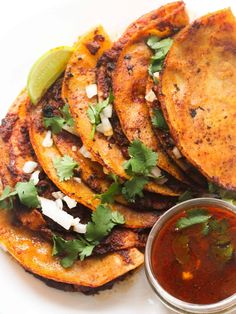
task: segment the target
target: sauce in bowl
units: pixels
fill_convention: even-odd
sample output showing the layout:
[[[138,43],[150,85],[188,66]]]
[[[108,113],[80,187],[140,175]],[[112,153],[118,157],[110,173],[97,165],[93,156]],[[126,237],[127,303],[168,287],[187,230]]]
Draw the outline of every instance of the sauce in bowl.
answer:
[[[218,302],[236,293],[236,257],[235,253],[236,243],[236,214],[229,210],[215,205],[201,205],[183,209],[169,218],[161,228],[153,240],[150,254],[152,273],[159,283],[168,293],[176,298],[189,303],[198,304],[210,304]]]

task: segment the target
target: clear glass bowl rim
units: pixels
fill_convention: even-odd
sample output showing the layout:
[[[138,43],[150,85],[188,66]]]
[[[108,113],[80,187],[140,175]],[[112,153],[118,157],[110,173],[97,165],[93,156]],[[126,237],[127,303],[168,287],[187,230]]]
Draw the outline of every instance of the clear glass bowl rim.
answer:
[[[159,284],[152,271],[151,258],[152,247],[153,241],[164,224],[174,215],[181,211],[189,208],[193,206],[217,206],[231,211],[236,214],[236,206],[227,202],[223,200],[212,198],[208,198],[198,198],[185,201],[174,206],[164,213],[158,220],[153,227],[148,237],[145,252],[145,271],[148,281],[155,292],[160,299],[166,306],[179,313],[230,313],[226,310],[229,310],[236,305],[236,293],[229,297],[223,300],[216,303],[206,305],[189,303],[176,298],[170,294]]]

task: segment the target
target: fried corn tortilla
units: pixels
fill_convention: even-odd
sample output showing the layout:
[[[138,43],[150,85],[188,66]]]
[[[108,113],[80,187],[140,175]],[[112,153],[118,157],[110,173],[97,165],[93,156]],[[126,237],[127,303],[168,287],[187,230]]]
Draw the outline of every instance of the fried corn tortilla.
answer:
[[[62,267],[57,259],[51,256],[52,245],[44,241],[23,228],[13,227],[9,220],[9,214],[1,209],[0,214],[0,242],[17,262],[28,271],[45,278],[58,282],[79,286],[96,288],[102,286],[136,268],[142,264],[144,260],[144,256],[141,252],[134,248],[126,250],[127,258],[124,258],[119,252],[108,254],[103,256],[87,258],[85,261],[77,261],[74,266],[66,270]]]
[[[176,147],[171,137],[168,129],[164,129],[153,127],[155,134],[163,148],[169,156],[179,167],[193,182],[189,181],[190,185],[196,188],[195,184],[199,185],[199,187],[206,187],[206,180],[203,175],[200,174],[198,170],[191,165],[187,160],[187,159],[180,154],[174,152]],[[145,100],[148,106],[150,118],[154,118],[154,110],[161,110],[160,102],[157,97],[153,102]],[[158,96],[158,84],[155,84],[150,76],[147,82],[146,89],[146,95],[152,91]]]
[[[236,154],[235,145],[236,141],[235,104],[236,75],[234,70],[236,63],[235,51],[236,43],[236,20],[229,8],[205,16],[197,20],[180,32],[176,37],[173,45],[167,57],[160,80],[159,90],[161,105],[172,136],[181,153],[205,176],[210,180],[228,190],[236,190]]]
[[[62,156],[57,148],[54,144],[50,147],[44,147],[42,144],[46,134],[46,130],[42,124],[42,108],[40,102],[37,106],[31,107],[29,131],[30,135],[30,140],[38,160],[44,171],[50,179],[62,192],[83,205],[94,211],[101,201],[96,198],[96,194],[87,186],[83,182],[79,182],[72,179],[65,181],[60,181],[53,163],[54,159]],[[112,209],[117,211],[124,215],[127,227],[134,228],[151,228],[158,218],[158,213],[147,211],[137,211],[122,205],[116,203],[110,206]]]
[[[88,85],[96,83],[96,65],[97,61],[103,52],[110,47],[111,43],[107,36],[101,27],[99,27],[80,38],[76,46],[76,49],[69,62],[65,73],[62,91],[63,97],[66,103],[68,103],[75,122],[76,129],[84,145],[94,158],[105,167],[106,167],[108,171],[117,175],[124,179],[128,179],[129,178],[122,166],[125,160],[119,147],[110,141],[103,135],[97,132],[95,132],[94,140],[91,137],[92,126],[87,115],[88,104],[96,102],[96,97],[89,99],[86,93],[86,88]],[[181,193],[171,189],[163,185],[159,185],[153,182],[149,182],[145,187],[148,191],[165,195],[175,196]],[[90,48],[92,43],[96,43],[97,48],[96,52]],[[99,39],[99,45],[97,37]]]
[[[152,54],[152,53],[146,44],[147,37],[151,34],[149,32],[146,34],[141,31],[141,38],[137,35],[135,42],[132,38],[120,52],[112,77],[112,83],[114,98],[114,106],[122,127],[124,133],[130,142],[136,139],[141,140],[145,145],[158,153],[158,159],[157,166],[164,170],[174,177],[183,182],[188,183],[188,180],[181,171],[169,158],[162,148],[154,133],[145,98],[146,92],[146,83],[149,77],[148,70]],[[172,20],[172,14],[165,16],[167,17],[162,17],[163,23],[168,21],[168,26],[163,31],[163,28],[156,28],[155,33],[161,38],[173,35],[176,31],[177,24],[180,29],[188,23],[188,18],[184,8],[179,14],[175,16],[174,24],[171,24]],[[185,25],[183,22],[185,17]],[[180,20],[178,25],[178,19]]]

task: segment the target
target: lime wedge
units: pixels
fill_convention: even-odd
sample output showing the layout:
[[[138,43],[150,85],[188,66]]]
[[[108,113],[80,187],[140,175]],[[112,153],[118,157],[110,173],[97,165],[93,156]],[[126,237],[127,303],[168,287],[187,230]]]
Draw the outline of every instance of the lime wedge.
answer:
[[[64,70],[73,51],[73,48],[65,46],[51,49],[38,59],[31,69],[28,76],[27,85],[27,89],[30,97],[33,104],[37,103],[47,90],[55,81],[61,74]]]

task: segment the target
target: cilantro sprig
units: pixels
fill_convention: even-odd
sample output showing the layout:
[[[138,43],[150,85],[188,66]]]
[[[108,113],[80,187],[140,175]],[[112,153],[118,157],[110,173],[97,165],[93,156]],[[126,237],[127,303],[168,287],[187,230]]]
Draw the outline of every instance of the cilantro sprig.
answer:
[[[167,130],[169,129],[162,112],[160,109],[153,109],[153,113],[152,122],[153,126],[160,129]]]
[[[68,180],[73,177],[75,168],[76,168],[79,166],[77,162],[74,159],[67,155],[64,155],[64,156],[56,158],[53,162],[55,168],[60,181],[64,181]]]
[[[186,213],[186,217],[182,217],[177,220],[176,224],[176,228],[177,230],[181,230],[192,226],[198,224],[200,224],[208,222],[211,217],[212,217],[207,210],[199,208],[195,208],[195,209],[188,210]]]
[[[53,235],[53,246],[52,255],[61,257],[60,263],[64,268],[68,268],[72,266],[77,259],[84,260],[84,258],[90,256],[95,248],[103,238],[107,236],[116,225],[123,224],[125,222],[124,218],[120,213],[116,212],[112,212],[109,207],[101,204],[97,207],[96,211],[92,215],[91,220],[88,224],[86,234],[83,236],[81,236],[77,239],[70,240],[66,240],[56,235]]]
[[[12,209],[15,196],[18,196],[19,199],[22,204],[30,208],[33,208],[38,206],[39,205],[37,189],[32,181],[28,181],[30,182],[18,182],[13,190],[12,190],[10,186],[6,186],[0,198],[0,207],[4,209]]]
[[[51,128],[52,132],[55,134],[56,134],[60,133],[65,125],[71,127],[74,125],[74,121],[70,113],[68,104],[66,104],[60,109],[61,115],[61,116],[44,117],[44,124],[45,128]]]
[[[153,78],[154,82],[157,83],[157,79],[152,75],[156,72],[160,72],[163,66],[164,60],[173,42],[174,41],[170,38],[160,39],[159,37],[155,36],[151,36],[147,41],[147,45],[154,51],[154,55],[152,56],[150,64],[148,70],[149,75]]]
[[[96,128],[101,122],[101,120],[100,115],[105,108],[114,101],[114,97],[111,91],[110,90],[109,96],[103,101],[95,105],[91,104],[89,104],[89,107],[87,111],[87,115],[91,124],[92,124],[91,139],[94,139],[94,135],[96,130]]]
[[[129,152],[130,159],[123,164],[123,166],[127,174],[133,176],[137,175],[141,175],[148,176],[153,168],[154,166],[155,168],[158,158],[158,154],[154,152],[143,144],[140,140],[134,140],[130,145],[128,149],[128,154]]]

